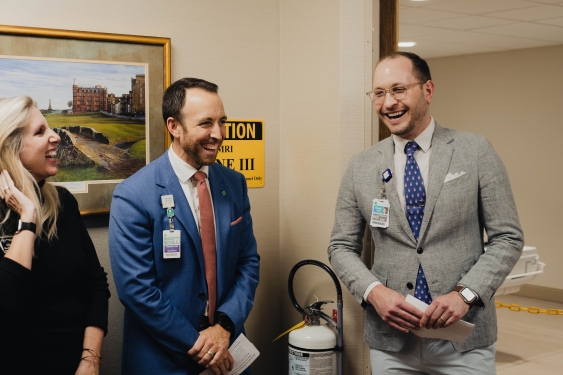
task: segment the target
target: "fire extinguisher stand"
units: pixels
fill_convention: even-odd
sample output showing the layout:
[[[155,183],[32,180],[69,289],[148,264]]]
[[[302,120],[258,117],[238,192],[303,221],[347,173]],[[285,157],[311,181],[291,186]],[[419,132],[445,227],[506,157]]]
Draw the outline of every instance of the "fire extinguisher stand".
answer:
[[[342,312],[343,308],[342,291],[338,278],[332,270],[325,264],[319,261],[310,259],[298,262],[292,269],[290,272],[288,280],[288,290],[290,299],[293,305],[301,315],[305,315],[305,310],[297,302],[294,294],[293,283],[294,275],[298,269],[305,265],[313,265],[321,268],[327,272],[333,280],[337,293],[337,344],[334,349],[337,353],[337,365],[338,375],[343,375],[343,316]],[[321,312],[322,316],[327,314]]]

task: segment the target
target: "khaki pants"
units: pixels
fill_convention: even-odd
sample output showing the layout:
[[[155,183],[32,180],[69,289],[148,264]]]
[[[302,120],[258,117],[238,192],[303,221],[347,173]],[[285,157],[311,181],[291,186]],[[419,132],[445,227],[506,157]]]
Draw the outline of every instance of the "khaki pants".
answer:
[[[370,349],[371,370],[373,375],[400,374],[408,374],[455,375],[496,375],[495,358],[495,345],[462,353],[456,352],[450,341],[434,339],[421,338],[411,333],[403,349],[398,352],[393,352]]]

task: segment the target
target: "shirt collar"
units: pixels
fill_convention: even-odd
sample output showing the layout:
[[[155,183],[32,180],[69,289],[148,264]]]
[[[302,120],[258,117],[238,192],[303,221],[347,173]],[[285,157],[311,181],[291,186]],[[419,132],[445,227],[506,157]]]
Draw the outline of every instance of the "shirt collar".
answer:
[[[187,163],[178,156],[170,146],[168,153],[169,159],[173,169],[178,178],[182,183],[186,183],[198,170],[194,168],[194,167]],[[199,170],[205,173],[209,180],[209,166],[203,165]]]
[[[414,140],[419,146],[422,152],[426,153],[429,149],[431,145],[432,138],[435,127],[435,121],[433,117],[431,117],[431,121],[425,130],[418,136]],[[395,149],[404,152],[404,147],[409,141],[398,136],[392,135],[395,146]]]

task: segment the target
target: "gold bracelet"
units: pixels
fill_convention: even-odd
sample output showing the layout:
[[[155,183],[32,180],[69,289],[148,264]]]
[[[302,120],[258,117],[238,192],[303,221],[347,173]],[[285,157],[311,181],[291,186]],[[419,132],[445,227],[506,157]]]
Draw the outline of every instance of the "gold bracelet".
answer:
[[[86,348],[83,348],[83,351],[87,351],[90,355],[89,355],[82,357],[81,356],[81,360],[83,360],[89,358],[96,358],[98,361],[98,363],[101,363],[102,357],[96,354],[94,350]]]

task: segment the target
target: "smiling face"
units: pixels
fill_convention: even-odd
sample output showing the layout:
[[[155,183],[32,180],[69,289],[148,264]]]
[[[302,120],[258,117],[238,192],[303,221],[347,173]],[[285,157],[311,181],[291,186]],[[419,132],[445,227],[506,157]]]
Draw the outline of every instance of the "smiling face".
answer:
[[[19,156],[23,165],[34,177],[38,182],[57,174],[56,159],[56,150],[57,146],[60,141],[60,137],[49,127],[45,118],[35,106],[30,109],[29,123],[23,128],[22,139],[22,150]]]
[[[181,111],[182,124],[178,124],[176,120],[171,117],[167,119],[167,125],[170,132],[174,138],[172,147],[178,156],[193,167],[197,169],[204,165],[209,165],[215,162],[218,151],[225,137],[225,127],[226,117],[222,101],[216,93],[212,93],[199,88],[191,88],[186,90],[185,103]]]
[[[431,117],[429,110],[429,105],[432,99],[434,88],[433,81],[428,81],[422,85],[414,85],[407,90],[407,95],[404,99],[396,100],[387,92],[383,102],[374,104],[377,113],[379,117],[389,129],[391,133],[405,139],[412,140],[418,136],[429,125]],[[412,62],[406,57],[400,56],[395,58],[388,58],[381,61],[377,66],[374,73],[374,90],[379,89],[387,89],[397,86],[406,86],[420,81],[414,76]]]

